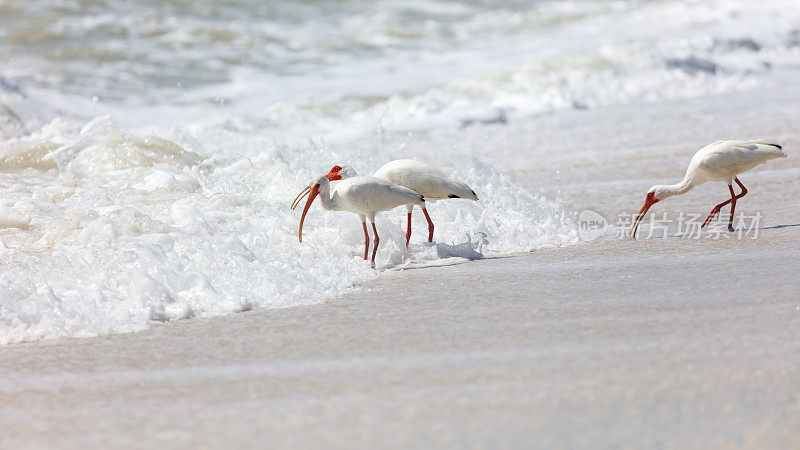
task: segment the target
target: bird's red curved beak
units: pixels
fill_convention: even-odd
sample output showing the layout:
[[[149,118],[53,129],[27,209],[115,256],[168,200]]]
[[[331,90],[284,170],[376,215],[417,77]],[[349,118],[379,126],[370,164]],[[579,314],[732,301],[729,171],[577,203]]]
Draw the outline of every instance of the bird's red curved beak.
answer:
[[[310,185],[304,188],[295,198],[292,203],[291,208],[294,211],[299,204],[299,203],[311,189]]]
[[[295,210],[299,203],[311,189],[311,186],[309,185],[302,190],[296,197],[293,201],[291,207],[292,210]],[[336,172],[332,171],[324,176],[331,181],[341,180],[341,176]]]
[[[302,244],[302,231],[304,220],[309,209],[314,200],[319,193],[319,189],[320,185],[318,183],[312,187],[311,186],[307,187],[309,194],[309,196],[303,211],[301,217],[298,234],[299,234],[299,240]],[[304,190],[301,195],[306,191]]]
[[[631,229],[630,236],[632,239],[636,239],[636,232],[638,231],[638,227],[641,221],[648,211],[652,205],[658,202],[660,200],[647,196],[644,204],[640,210],[633,224]]]

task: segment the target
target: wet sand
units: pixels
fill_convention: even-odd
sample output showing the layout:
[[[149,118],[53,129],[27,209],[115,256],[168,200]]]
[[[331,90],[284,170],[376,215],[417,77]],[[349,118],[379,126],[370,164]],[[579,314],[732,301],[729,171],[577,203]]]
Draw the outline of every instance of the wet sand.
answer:
[[[310,445],[401,447],[406,446],[625,446],[790,448],[800,445],[800,302],[796,275],[800,254],[796,249],[800,226],[773,230],[756,241],[695,242],[687,252],[684,243],[612,241],[463,264],[388,273],[362,290],[321,305],[281,310],[261,310],[215,319],[185,321],[158,326],[145,333],[97,338],[12,345],[2,348],[3,445],[7,447],[149,446]]]
[[[590,208],[611,219],[621,211],[637,210],[648,186],[669,177],[679,180],[691,153],[688,142],[704,142],[709,128],[718,125],[720,134],[779,137],[791,158],[773,162],[742,178],[751,193],[738,205],[744,213],[765,215],[757,239],[686,239],[671,233],[668,238],[632,241],[608,238],[568,247],[443,266],[390,271],[355,292],[316,306],[254,311],[213,319],[196,319],[156,325],[146,332],[89,339],[48,341],[0,346],[0,443],[4,448],[107,447],[331,446],[336,447],[536,447],[795,448],[800,446],[800,248],[800,217],[797,212],[799,134],[789,113],[758,122],[758,115],[734,125],[732,111],[707,112],[731,99],[715,98],[669,106],[640,107],[641,123],[665,113],[709,117],[703,128],[674,127],[669,134],[650,124],[660,149],[646,147],[644,132],[619,141],[627,128],[602,134],[620,111],[568,112],[533,122],[461,133],[484,132],[501,139],[510,130],[543,136],[544,141],[576,146],[573,157],[536,151],[534,143],[520,144],[548,167],[522,164],[514,174],[515,180],[546,195],[559,194],[569,212]],[[665,201],[661,212],[705,211],[725,199],[724,185],[706,185],[682,197]],[[618,164],[611,171],[586,162],[599,157],[581,154],[580,141],[595,134],[594,150]],[[499,144],[483,152],[483,157],[507,148]],[[627,173],[625,181],[615,181],[611,172]],[[583,121],[595,124],[581,131]]]

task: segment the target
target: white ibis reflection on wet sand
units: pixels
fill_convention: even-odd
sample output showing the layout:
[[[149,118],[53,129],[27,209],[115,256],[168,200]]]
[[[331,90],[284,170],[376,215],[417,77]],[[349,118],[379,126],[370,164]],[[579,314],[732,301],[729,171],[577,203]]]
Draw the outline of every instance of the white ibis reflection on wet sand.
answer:
[[[359,215],[364,233],[365,241],[364,259],[367,260],[369,245],[369,237],[366,224],[366,217],[371,221],[374,237],[374,244],[371,261],[374,268],[375,255],[379,244],[379,238],[375,224],[375,217],[378,212],[389,210],[402,205],[424,205],[424,197],[410,189],[379,178],[362,176],[353,177],[338,183],[331,193],[330,185],[331,173],[314,179],[308,186],[301,191],[292,203],[293,211],[305,195],[309,195],[301,216],[298,233],[300,242],[302,242],[302,230],[305,217],[316,196],[320,196],[323,208],[327,210],[336,210],[348,211]]]
[[[666,198],[676,195],[682,195],[698,185],[711,181],[723,181],[727,183],[730,192],[731,198],[715,206],[711,211],[701,227],[705,227],[720,211],[720,209],[730,203],[731,209],[728,227],[728,231],[734,231],[733,224],[734,213],[737,200],[745,196],[748,191],[736,176],[772,159],[787,157],[779,144],[765,140],[727,140],[713,143],[697,151],[690,163],[683,181],[673,185],[656,185],[650,188],[646,196],[645,202],[632,225],[630,236],[634,239],[640,222],[652,205]],[[742,190],[739,194],[735,194],[732,184],[734,180]]]
[[[379,168],[372,176],[381,178],[410,189],[424,196],[426,201],[433,201],[452,198],[460,198],[477,201],[478,197],[472,189],[466,184],[446,175],[442,172],[426,163],[414,160],[403,159],[391,161]],[[356,171],[350,166],[334,166],[328,175],[331,180],[346,179],[357,175]],[[428,243],[433,241],[434,225],[423,202],[421,207],[428,223]],[[407,220],[406,245],[408,245],[411,235],[411,219],[414,206],[410,203],[407,207]]]

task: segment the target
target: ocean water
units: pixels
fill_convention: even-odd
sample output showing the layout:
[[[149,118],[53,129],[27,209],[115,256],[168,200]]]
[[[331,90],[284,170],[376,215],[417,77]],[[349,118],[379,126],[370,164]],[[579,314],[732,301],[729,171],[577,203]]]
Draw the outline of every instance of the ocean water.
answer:
[[[800,68],[800,6],[791,0],[625,1],[304,1],[298,2],[228,1],[50,1],[0,3],[0,182],[0,343],[138,331],[158,321],[233,313],[258,307],[287,307],[315,303],[347,291],[387,269],[449,262],[579,243],[577,230],[559,201],[519,187],[491,162],[440,144],[425,147],[425,133],[483,127],[491,137],[511,121],[528,121],[562,110],[671,101],[753,88],[777,71]],[[307,218],[302,245],[297,240],[299,213],[288,206],[310,179],[337,164],[349,164],[365,174],[412,151],[473,187],[481,199],[478,203],[460,200],[438,202],[429,207],[436,226],[435,245],[427,244],[425,219],[416,214],[411,248],[403,246],[403,208],[379,215],[380,246],[376,271],[363,261],[363,234],[355,215],[312,208]]]

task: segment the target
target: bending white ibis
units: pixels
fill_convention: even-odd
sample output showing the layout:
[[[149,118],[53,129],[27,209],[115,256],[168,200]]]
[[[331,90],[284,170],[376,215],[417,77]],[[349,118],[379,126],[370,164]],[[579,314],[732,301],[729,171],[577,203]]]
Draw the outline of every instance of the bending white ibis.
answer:
[[[426,163],[414,160],[403,159],[392,161],[379,168],[372,176],[387,180],[398,185],[408,188],[424,196],[425,200],[433,202],[440,199],[461,198],[478,201],[478,197],[472,189],[466,184],[450,177]],[[352,177],[357,175],[356,171],[351,167],[334,166],[328,174],[331,181]],[[411,220],[414,204],[407,204],[407,221],[406,242],[408,246],[411,234]],[[428,223],[429,236],[428,243],[433,241],[434,225],[423,202],[421,207]]]
[[[359,215],[364,233],[365,241],[364,260],[368,260],[369,238],[365,219],[369,218],[372,225],[374,237],[374,245],[371,260],[373,267],[376,253],[379,243],[379,238],[375,224],[375,215],[379,212],[389,210],[402,205],[424,205],[424,197],[408,188],[374,177],[359,176],[353,177],[338,183],[331,195],[329,182],[332,177],[328,174],[316,178],[298,194],[292,204],[293,211],[305,195],[310,194],[301,216],[298,233],[300,242],[302,242],[302,230],[305,217],[315,198],[320,195],[323,208],[327,210],[340,210],[352,212]]]
[[[730,203],[731,209],[728,230],[734,232],[733,223],[734,212],[737,200],[746,195],[748,191],[736,176],[772,159],[787,157],[779,144],[764,140],[728,140],[713,143],[702,148],[695,154],[690,163],[683,181],[673,185],[655,185],[649,189],[644,203],[632,226],[630,235],[634,239],[641,220],[652,205],[662,200],[675,195],[682,195],[698,185],[711,181],[723,181],[727,183],[730,192],[731,198],[715,206],[711,211],[701,227],[705,227],[719,212],[721,208]],[[735,194],[732,185],[732,181],[736,182],[741,189],[739,195]]]

